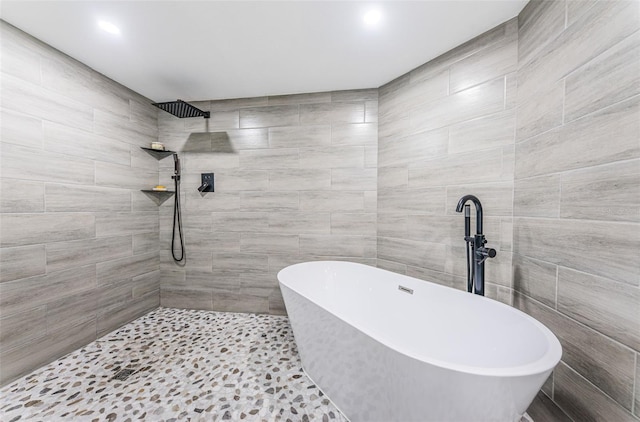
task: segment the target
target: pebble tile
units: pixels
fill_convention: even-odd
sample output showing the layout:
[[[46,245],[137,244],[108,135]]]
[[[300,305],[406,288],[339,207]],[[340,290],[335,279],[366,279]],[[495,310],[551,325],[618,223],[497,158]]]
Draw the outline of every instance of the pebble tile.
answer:
[[[22,420],[49,421],[73,420],[84,421],[132,421],[139,420],[162,421],[307,421],[338,422],[347,420],[303,372],[288,319],[280,316],[211,312],[207,311],[159,308],[146,315],[68,355],[25,376],[0,390],[0,420],[10,422]]]

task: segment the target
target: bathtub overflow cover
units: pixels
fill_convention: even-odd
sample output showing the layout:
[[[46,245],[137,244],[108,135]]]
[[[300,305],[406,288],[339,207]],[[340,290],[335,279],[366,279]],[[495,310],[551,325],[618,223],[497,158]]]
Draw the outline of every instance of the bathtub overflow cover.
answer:
[[[404,292],[406,293],[413,294],[413,289],[411,289],[401,285],[399,285],[398,288],[399,290]]]

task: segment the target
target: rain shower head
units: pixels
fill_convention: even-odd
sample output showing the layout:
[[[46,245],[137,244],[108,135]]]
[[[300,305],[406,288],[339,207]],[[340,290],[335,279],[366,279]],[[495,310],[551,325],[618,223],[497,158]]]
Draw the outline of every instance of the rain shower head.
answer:
[[[176,101],[157,103],[153,103],[151,104],[179,118],[202,117],[206,118],[210,118],[210,111],[203,111],[181,100],[176,100]]]

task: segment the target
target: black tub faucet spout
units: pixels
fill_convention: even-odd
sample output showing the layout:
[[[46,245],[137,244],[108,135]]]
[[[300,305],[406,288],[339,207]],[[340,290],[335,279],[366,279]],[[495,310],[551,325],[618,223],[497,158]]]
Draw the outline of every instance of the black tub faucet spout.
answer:
[[[467,261],[467,290],[476,294],[484,295],[484,266],[486,259],[496,257],[496,249],[488,248],[484,246],[487,242],[483,233],[483,209],[480,201],[475,195],[464,195],[459,201],[456,207],[456,212],[460,212],[465,211],[465,234]],[[476,234],[471,237],[470,230],[470,206],[465,204],[469,201],[473,201],[476,209]]]

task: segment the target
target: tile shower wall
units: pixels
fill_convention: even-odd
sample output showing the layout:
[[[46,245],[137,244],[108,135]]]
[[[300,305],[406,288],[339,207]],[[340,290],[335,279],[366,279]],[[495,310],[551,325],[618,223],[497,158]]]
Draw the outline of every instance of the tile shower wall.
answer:
[[[378,267],[434,281],[459,289],[466,289],[466,271],[463,215],[454,212],[458,199],[465,194],[473,193],[483,202],[488,245],[498,250],[498,256],[488,262],[486,295],[510,302],[512,250],[513,172],[516,115],[515,111],[518,34],[517,20],[513,19],[380,88],[378,196]]]
[[[147,100],[4,22],[0,22],[2,57],[2,75],[0,217],[0,383],[5,383],[95,339],[159,305],[158,207],[138,189],[154,186],[158,179],[158,162],[139,149],[157,139],[156,112]]]
[[[535,420],[638,420],[640,415],[640,337],[640,223],[640,10],[637,2],[605,1],[558,1],[531,1],[518,18],[484,34],[380,88],[378,196],[378,266],[459,288],[465,287],[465,259],[462,244],[462,216],[453,212],[457,199],[464,193],[476,193],[484,203],[487,216],[486,232],[491,246],[497,246],[499,259],[488,262],[488,295],[514,305],[542,321],[556,333],[564,348],[563,359],[530,410]]]
[[[230,311],[283,314],[284,308],[277,282],[276,273],[287,265],[308,260],[343,259],[375,265],[376,251],[376,227],[377,89],[193,103],[200,108],[211,111],[211,118],[179,119],[165,113],[159,114],[160,140],[180,154],[182,165],[182,203],[187,259],[185,266],[175,264],[170,255],[173,208],[171,203],[164,203],[160,212],[161,258],[161,302],[164,306]],[[197,191],[201,172],[213,172],[215,176],[215,193],[201,194]],[[173,162],[167,158],[160,164],[160,179],[163,184],[172,185]]]
[[[638,2],[606,1],[598,2],[568,1],[536,2],[529,3],[519,17],[520,30],[515,161],[514,216],[514,274],[515,304],[550,327],[560,339],[564,350],[562,362],[543,391],[574,420],[637,420],[640,415],[638,366],[640,346],[640,133],[640,6]]]

